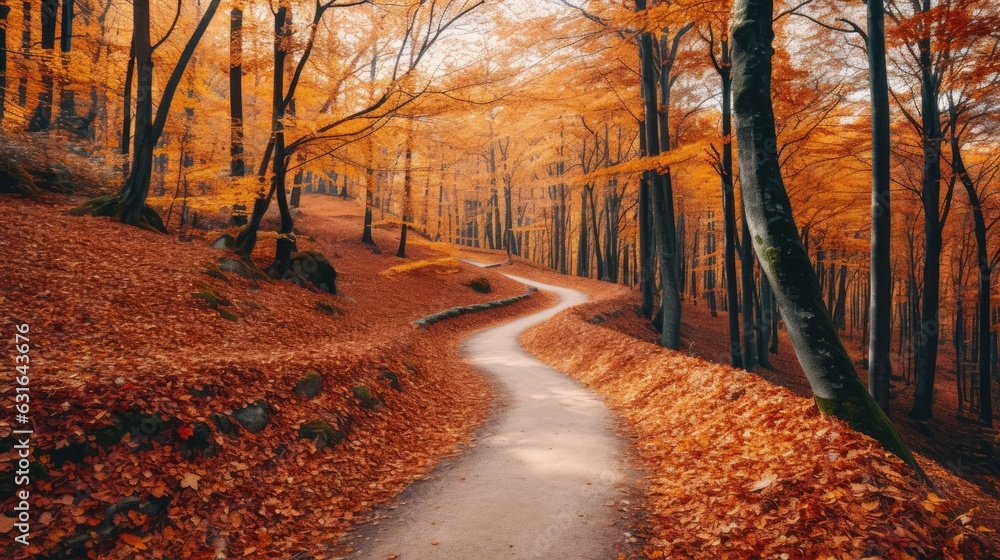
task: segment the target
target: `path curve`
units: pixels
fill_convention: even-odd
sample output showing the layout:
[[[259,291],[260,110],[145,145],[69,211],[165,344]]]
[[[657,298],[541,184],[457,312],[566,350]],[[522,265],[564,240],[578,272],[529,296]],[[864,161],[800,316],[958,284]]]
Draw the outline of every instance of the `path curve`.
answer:
[[[509,276],[517,281],[560,295],[559,305],[473,335],[463,346],[467,361],[491,375],[500,389],[501,401],[475,440],[475,445],[437,469],[431,478],[415,483],[394,501],[400,504],[376,525],[365,527],[352,543],[356,551],[349,558],[372,560],[395,558],[402,560],[448,559],[453,560],[555,558],[604,560],[615,557],[614,546],[625,529],[614,527],[625,474],[624,444],[615,434],[613,416],[592,391],[528,355],[518,344],[519,333],[567,308],[588,301],[582,292]]]

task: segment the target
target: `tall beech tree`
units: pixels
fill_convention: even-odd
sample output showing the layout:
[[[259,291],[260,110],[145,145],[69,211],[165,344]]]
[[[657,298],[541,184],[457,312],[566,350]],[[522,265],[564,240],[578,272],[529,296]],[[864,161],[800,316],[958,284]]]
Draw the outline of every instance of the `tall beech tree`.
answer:
[[[892,423],[861,383],[824,302],[815,271],[803,246],[781,174],[771,94],[773,0],[736,0],[732,30],[733,100],[742,198],[753,242],[775,295],[794,348],[821,411],[845,420],[854,428],[880,441],[887,449],[900,457],[922,478],[926,478]]]
[[[892,289],[891,260],[890,167],[890,112],[885,37],[885,0],[867,0],[867,35],[866,39],[870,96],[871,100],[872,158],[872,213],[870,281],[870,326],[868,364],[868,388],[874,399],[887,414],[890,410],[891,338]]]

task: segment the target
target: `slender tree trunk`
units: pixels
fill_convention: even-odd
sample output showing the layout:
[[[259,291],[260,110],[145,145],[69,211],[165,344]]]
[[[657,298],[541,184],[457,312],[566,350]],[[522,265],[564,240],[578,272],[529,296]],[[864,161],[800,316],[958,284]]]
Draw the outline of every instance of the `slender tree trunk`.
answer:
[[[754,328],[755,324],[753,301],[755,292],[754,279],[754,253],[744,206],[743,215],[741,261],[741,284],[742,294],[741,303],[744,369],[754,372],[757,368],[755,349],[756,345]]]
[[[233,8],[231,15],[230,54],[230,69],[229,73],[230,85],[231,141],[231,176],[240,177],[245,174],[245,165],[243,157],[244,147],[243,142],[244,134],[243,121],[244,117],[243,106],[242,79],[243,74],[242,57],[242,48],[243,42],[242,29],[243,11],[239,8]]]
[[[650,216],[650,196],[649,173],[642,175],[639,191],[638,218],[639,236],[638,259],[636,264],[639,268],[639,278],[641,297],[640,313],[647,318],[652,318],[653,308],[654,276]],[[645,147],[644,134],[642,142]]]
[[[987,243],[987,231],[980,198],[973,182],[969,176],[962,157],[958,138],[953,131],[950,140],[954,173],[958,176],[966,191],[973,214],[978,268],[977,312],[978,316],[977,340],[978,352],[977,360],[979,372],[979,403],[980,419],[989,427],[993,426],[991,364],[990,360],[991,330],[991,295],[990,290],[992,268],[988,254]],[[951,108],[953,128],[957,116],[954,108]]]
[[[884,10],[884,0],[867,0],[867,22],[868,36],[867,45],[872,116],[872,225],[870,283],[871,297],[869,307],[871,326],[869,333],[868,378],[869,391],[882,409],[888,414],[890,410],[891,342],[891,291],[892,285],[891,260],[890,167],[890,114],[885,45]]]
[[[854,428],[878,440],[890,451],[901,457],[922,479],[926,480],[914,458],[890,421],[871,397],[858,377],[822,299],[817,278],[799,236],[780,171],[771,94],[773,0],[736,0],[732,37],[734,101],[742,197],[752,236],[764,272],[770,281],[801,365],[809,382],[820,410],[845,420]]]
[[[293,231],[293,222],[285,189],[287,163],[285,151],[285,138],[283,120],[286,113],[287,104],[285,100],[284,81],[291,32],[289,28],[289,8],[282,4],[275,13],[274,24],[275,37],[272,100],[272,126],[274,143],[272,169],[275,193],[280,217],[280,222],[274,262],[268,268],[268,274],[273,278],[283,277],[290,267],[292,254],[296,247]]]
[[[724,234],[724,266],[725,270],[731,362],[734,367],[740,368],[744,367],[743,353],[740,338],[736,262],[736,244],[737,240],[733,172],[732,126],[731,119],[731,64],[728,40],[721,40],[721,57],[716,68],[722,82],[722,133],[723,143],[719,169],[722,187]]]
[[[404,185],[403,204],[402,221],[399,244],[396,256],[402,258],[406,258],[407,223],[410,219],[411,211],[412,168],[412,162],[411,131],[408,127],[407,132],[404,159]]]
[[[138,85],[134,148],[135,163],[120,192],[121,205],[120,220],[125,223],[138,226],[144,221],[148,222],[152,216],[143,214],[149,189],[154,148],[164,128],[169,112],[169,108],[185,70],[200,40],[217,10],[221,0],[211,0],[206,11],[182,52],[163,90],[154,120],[152,120],[152,77],[153,71],[152,50],[149,34],[149,0],[136,0],[133,4],[134,32],[134,42],[138,75]],[[163,229],[155,224],[148,224],[157,229]]]
[[[681,316],[680,299],[677,288],[675,255],[676,243],[674,238],[676,233],[673,212],[672,187],[669,171],[663,175],[651,171],[652,208],[654,213],[653,228],[660,255],[660,267],[662,291],[661,302],[663,321],[660,345],[672,349],[678,349],[680,345],[680,322]],[[646,115],[646,144],[649,156],[656,156],[660,154],[660,141],[657,120],[658,112],[656,76],[654,62],[654,44],[652,34],[644,31],[641,36],[641,52],[643,91]],[[644,10],[646,6],[645,0],[637,0],[636,5],[637,10]]]
[[[2,123],[6,115],[7,82],[8,84],[7,73],[8,60],[7,37],[8,18],[11,10],[7,0],[0,0],[0,52],[0,83],[0,123]]]
[[[916,333],[916,387],[910,416],[918,421],[932,418],[932,410],[940,325],[940,274],[942,245],[942,222],[940,214],[941,150],[941,139],[940,114],[937,97],[939,88],[932,61],[930,29],[925,29],[918,45],[921,70],[921,112],[923,136],[923,178],[921,195],[924,213],[925,252],[923,275],[924,284],[919,326]],[[922,0],[922,13],[930,12],[931,0]]]
[[[586,191],[589,186],[585,186],[581,193],[581,199],[580,228],[578,238],[577,265],[576,276],[585,277],[589,276],[589,254],[589,229],[587,223],[588,219],[587,214],[587,195]]]
[[[769,281],[768,280],[766,274],[762,274],[760,280],[760,311],[758,317],[758,321],[759,329],[757,341],[757,353],[759,365],[770,370],[771,366],[769,360],[769,350],[768,346],[771,340],[772,332],[772,325],[774,321],[774,300]]]
[[[52,108],[54,92],[54,81],[53,70],[51,66],[52,57],[47,54],[42,57],[41,64],[41,90],[38,96],[38,104],[29,122],[27,130],[32,133],[50,129],[52,118]],[[59,9],[59,0],[42,0],[40,12],[41,26],[41,48],[45,51],[53,51],[55,47],[57,20]]]
[[[123,97],[123,121],[120,142],[120,152],[123,157],[122,171],[124,176],[128,177],[130,173],[130,163],[129,158],[132,139],[133,116],[132,109],[132,99],[134,87],[136,62],[135,57],[135,36],[134,29],[131,44],[126,73]]]

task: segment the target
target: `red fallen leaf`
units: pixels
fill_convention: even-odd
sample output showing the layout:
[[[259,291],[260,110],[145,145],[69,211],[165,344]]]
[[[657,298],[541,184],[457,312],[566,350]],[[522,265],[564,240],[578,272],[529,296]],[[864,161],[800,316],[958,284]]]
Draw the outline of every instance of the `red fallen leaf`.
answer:
[[[180,438],[185,441],[193,435],[193,429],[188,426],[182,426],[177,429],[177,433]]]
[[[132,390],[137,389],[140,387],[139,386],[133,383],[129,382],[127,382],[120,387],[121,390]]]

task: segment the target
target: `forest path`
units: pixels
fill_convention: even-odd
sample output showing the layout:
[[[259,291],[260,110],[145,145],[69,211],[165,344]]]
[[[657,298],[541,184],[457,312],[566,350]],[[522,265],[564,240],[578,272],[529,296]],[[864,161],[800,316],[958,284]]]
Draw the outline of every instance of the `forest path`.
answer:
[[[515,280],[560,295],[559,305],[476,334],[465,343],[464,352],[469,363],[488,373],[496,384],[499,402],[471,446],[458,457],[439,466],[429,479],[415,483],[395,500],[398,506],[387,510],[377,525],[369,524],[354,538],[352,558],[374,560],[540,558],[606,559],[615,557],[614,546],[624,530],[614,528],[621,485],[626,476],[625,443],[614,433],[615,418],[593,392],[527,354],[517,342],[522,331],[588,299],[584,293],[511,276]]]

